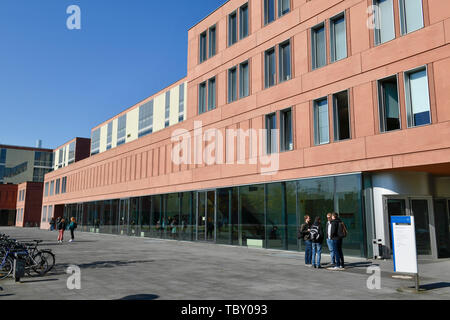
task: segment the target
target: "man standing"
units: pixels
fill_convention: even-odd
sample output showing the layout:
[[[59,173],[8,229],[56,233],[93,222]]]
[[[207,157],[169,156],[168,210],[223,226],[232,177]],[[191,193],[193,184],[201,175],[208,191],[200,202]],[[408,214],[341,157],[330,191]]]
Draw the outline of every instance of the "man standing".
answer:
[[[328,212],[327,216],[326,233],[326,237],[327,245],[329,249],[331,257],[331,259],[332,267],[336,267],[336,263],[334,249],[333,241],[331,237],[332,218],[332,214]]]
[[[311,219],[309,215],[305,215],[304,220],[305,218],[305,223],[300,226],[299,234],[304,241],[305,245],[305,265],[309,267],[313,266],[312,265],[312,242],[310,238],[310,234],[312,223],[311,224]]]
[[[344,258],[342,248],[342,240],[345,236],[344,232],[345,228],[342,221],[339,218],[337,213],[332,214],[331,234],[331,238],[333,241],[333,249],[335,254],[335,258],[336,266],[332,270],[344,270]]]

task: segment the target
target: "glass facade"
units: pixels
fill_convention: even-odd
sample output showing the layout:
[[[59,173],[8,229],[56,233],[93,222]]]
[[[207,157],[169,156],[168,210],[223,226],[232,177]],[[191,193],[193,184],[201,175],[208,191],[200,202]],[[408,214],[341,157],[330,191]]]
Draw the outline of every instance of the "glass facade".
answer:
[[[297,229],[307,213],[313,218],[320,216],[325,227],[327,212],[337,212],[346,225],[349,232],[343,243],[344,255],[365,256],[366,241],[363,234],[362,179],[360,174],[347,175],[234,187],[202,191],[188,192],[91,202],[87,203],[66,205],[64,215],[68,218],[75,217],[79,224],[79,231],[95,232],[133,236],[193,241],[206,241],[223,244],[296,251],[304,249],[302,241],[297,239]]]

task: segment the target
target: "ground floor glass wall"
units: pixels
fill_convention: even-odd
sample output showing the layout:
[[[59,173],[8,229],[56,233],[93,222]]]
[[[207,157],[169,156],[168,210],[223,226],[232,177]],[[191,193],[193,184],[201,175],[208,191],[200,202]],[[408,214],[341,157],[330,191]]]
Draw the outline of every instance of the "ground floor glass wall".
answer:
[[[343,245],[345,255],[364,256],[366,247],[363,233],[362,190],[361,174],[348,175],[234,187],[210,190],[158,195],[66,205],[65,210],[65,217],[73,216],[77,219],[80,231],[191,241],[207,241],[222,244],[236,245],[295,251],[303,250],[304,244],[297,237],[298,226],[304,221],[304,215],[310,215],[313,219],[317,216],[322,217],[322,224],[325,230],[326,214],[332,212],[338,212],[350,232]],[[327,252],[325,241],[323,250]]]

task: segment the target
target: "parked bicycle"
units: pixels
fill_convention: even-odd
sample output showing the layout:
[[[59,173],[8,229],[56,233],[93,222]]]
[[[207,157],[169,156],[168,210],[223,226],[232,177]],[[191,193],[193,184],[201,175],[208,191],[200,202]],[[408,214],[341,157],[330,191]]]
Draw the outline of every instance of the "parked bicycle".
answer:
[[[55,266],[55,255],[49,250],[42,250],[38,249],[38,245],[43,242],[40,240],[34,240],[33,243],[21,243],[13,239],[11,239],[6,235],[0,235],[0,280],[4,279],[13,274],[14,260],[20,257],[25,260],[25,270],[26,274],[31,275],[32,270],[40,276],[42,276],[49,272]]]

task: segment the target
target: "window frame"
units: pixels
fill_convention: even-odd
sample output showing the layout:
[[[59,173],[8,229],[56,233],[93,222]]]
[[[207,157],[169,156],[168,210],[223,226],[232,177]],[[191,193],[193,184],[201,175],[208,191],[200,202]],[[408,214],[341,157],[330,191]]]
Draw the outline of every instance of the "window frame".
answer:
[[[264,51],[264,88],[267,89],[277,85],[277,72],[278,74],[277,65],[276,46],[268,49]],[[270,72],[270,68],[268,68],[268,61],[272,63],[272,59],[269,59],[268,54],[270,52],[272,52],[273,56],[274,56],[273,61],[274,76],[273,79],[273,84],[270,84],[270,80],[273,75],[273,74],[269,74]]]
[[[330,43],[329,47],[330,53],[330,63],[332,63],[340,61],[345,59],[348,58],[348,47],[347,43],[348,39],[347,32],[347,16],[346,11],[344,11],[330,18],[328,23],[329,27],[329,39]],[[344,19],[345,41],[344,40],[345,46],[345,56],[341,58],[337,59],[336,56],[336,34],[334,26],[336,21],[341,19],[342,18]]]
[[[228,37],[227,41],[228,43],[228,47],[230,47],[237,43],[239,38],[239,32],[238,13],[238,9],[237,9],[228,14]],[[235,19],[235,30],[232,30],[232,26],[231,21],[233,15]],[[232,38],[232,31],[235,31],[235,35],[234,33],[235,38],[236,39]],[[233,41],[234,39],[234,43]]]
[[[242,99],[246,97],[250,96],[250,71],[251,73],[250,66],[250,60],[246,60],[246,61],[240,63],[239,66],[239,77],[238,75],[239,83],[239,99]],[[245,91],[243,86],[244,80],[243,82],[244,77],[242,73],[242,69],[245,64],[247,67],[247,80],[246,78],[247,84],[247,90],[249,91],[243,94],[244,90]]]
[[[396,0],[384,0],[387,1],[391,1],[392,5],[391,7],[392,9],[392,16],[393,20],[392,22],[393,30],[389,30],[394,32],[393,33],[393,38],[383,41],[381,39],[381,32],[380,34],[381,27],[381,20],[380,18],[381,14],[381,10],[377,9],[376,9],[374,14],[375,22],[374,20],[375,25],[374,32],[374,45],[377,46],[387,43],[395,39],[396,37],[396,31],[395,14],[394,1]],[[372,4],[374,7],[379,8],[378,4],[380,0],[372,0]],[[379,26],[380,28],[376,28]]]
[[[278,122],[277,121],[277,112],[271,112],[273,113],[266,114],[265,117],[266,140],[266,145],[265,150],[267,155],[271,154],[275,154],[279,152],[278,148],[278,144],[277,129]],[[269,123],[274,123],[275,127],[276,128],[270,128],[269,130]],[[275,130],[275,132],[274,133],[271,131]],[[274,120],[272,120],[272,117],[274,117]]]
[[[279,111],[281,112],[280,113],[280,152],[286,152],[293,151],[294,149],[293,127],[293,109],[294,108],[290,107]],[[286,149],[286,136],[285,115],[289,112],[290,114],[290,124],[289,133],[291,142],[290,143],[288,147]]]
[[[350,95],[351,93],[349,89],[341,91],[332,94],[333,110],[333,120],[334,138],[334,142],[338,142],[350,140],[352,139],[351,120],[351,107],[350,103],[351,103]],[[339,115],[337,102],[336,95],[340,94],[346,92],[347,96],[347,101],[348,119],[349,137],[344,139],[341,138],[339,132],[340,127],[338,123],[339,123]]]
[[[408,31],[407,23],[406,18],[407,20],[406,8],[405,4],[406,4],[405,0],[398,0],[399,12],[400,33],[401,37],[408,34],[422,29],[425,27],[425,23],[424,6],[423,0],[419,0],[421,4],[421,15],[422,21],[421,19],[422,24],[420,28],[410,31]]]
[[[291,39],[288,39],[278,45],[278,65],[279,63],[278,70],[278,83],[280,83],[291,80],[292,78],[292,50]],[[281,55],[281,50],[283,45],[289,46],[289,75],[284,75],[283,73],[287,70],[284,70],[282,62],[284,62],[283,58],[284,58],[282,54]]]
[[[326,25],[325,21],[324,21],[312,27],[310,35],[311,35],[311,67],[312,71],[319,69],[326,66],[328,64],[327,61],[327,53],[328,49],[326,32]],[[324,60],[324,64],[319,66],[318,63],[318,57],[317,42],[318,44],[317,37],[317,30],[320,30],[318,29],[323,29],[324,37],[324,54],[325,58]]]
[[[404,86],[405,98],[405,102],[406,118],[407,128],[413,128],[427,126],[432,124],[433,120],[431,106],[430,83],[429,76],[429,72],[428,65],[422,65],[424,66],[417,67],[403,72]],[[430,121],[426,124],[416,125],[414,123],[414,116],[412,108],[411,98],[410,75],[421,71],[425,71],[427,82],[428,97],[429,117]]]
[[[228,103],[232,103],[238,100],[238,66],[234,66],[228,69],[228,95],[227,100],[228,98]],[[232,82],[233,78],[236,81]],[[234,77],[231,76],[234,75]]]
[[[379,127],[379,133],[385,133],[397,131],[402,129],[402,116],[401,112],[400,91],[399,78],[397,74],[396,74],[377,80],[378,101]],[[391,130],[386,130],[386,116],[385,112],[386,108],[385,102],[383,97],[384,97],[381,86],[383,82],[394,78],[395,76],[397,87],[397,98],[398,104],[399,124],[399,128]]]
[[[330,144],[331,140],[330,133],[329,109],[329,102],[328,96],[327,96],[313,100],[313,116],[314,144],[315,146],[319,146],[323,145]],[[327,132],[327,140],[323,142],[321,142],[320,128],[320,117],[316,111],[318,107],[318,102],[322,102],[320,101],[326,101],[327,103],[326,107],[327,113],[327,118],[326,116],[328,129]]]

